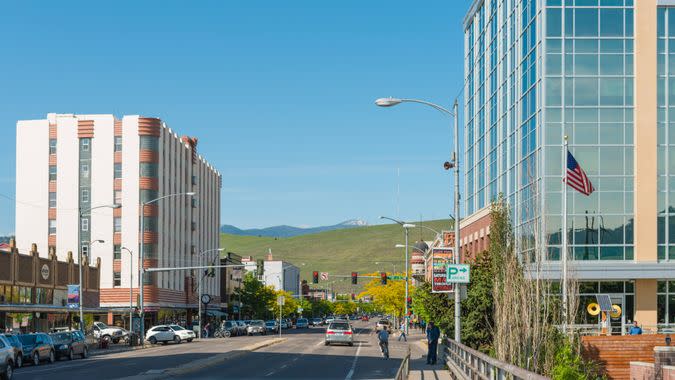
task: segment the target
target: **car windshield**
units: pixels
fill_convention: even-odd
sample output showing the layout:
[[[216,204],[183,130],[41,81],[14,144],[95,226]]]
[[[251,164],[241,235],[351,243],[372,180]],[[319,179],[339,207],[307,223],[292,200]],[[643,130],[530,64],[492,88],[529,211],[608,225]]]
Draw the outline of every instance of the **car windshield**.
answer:
[[[275,321],[268,321],[267,320],[266,325],[269,325],[274,326],[276,324]]]
[[[96,326],[101,329],[105,329],[109,328],[109,326],[102,322],[95,322],[95,326]]]
[[[61,343],[65,343],[72,339],[69,333],[54,333],[56,334],[51,334],[52,340],[53,338],[54,343],[60,344]]]
[[[331,323],[328,329],[331,330],[350,330],[349,324],[347,323]]]
[[[382,320],[384,321],[380,321],[379,323],[385,325],[386,323],[386,325],[390,324],[390,322],[386,320]]]
[[[308,321],[309,320],[302,318],[304,319],[299,319],[298,318],[297,323],[307,323]]]
[[[184,328],[178,325],[171,325],[170,328],[176,331],[185,330]]]
[[[21,335],[20,334],[19,339],[23,345],[33,345],[36,343],[36,339],[35,335]]]

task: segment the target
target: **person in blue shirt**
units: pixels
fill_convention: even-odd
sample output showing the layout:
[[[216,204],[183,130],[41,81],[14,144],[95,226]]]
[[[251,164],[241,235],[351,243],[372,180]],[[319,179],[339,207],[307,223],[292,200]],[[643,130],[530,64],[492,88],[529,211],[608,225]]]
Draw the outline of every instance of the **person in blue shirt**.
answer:
[[[632,326],[629,332],[630,335],[642,335],[642,330],[640,326],[639,328],[638,321],[634,321]]]
[[[429,322],[426,332],[427,339],[428,345],[427,364],[432,364],[432,365],[436,364],[437,360],[437,351],[438,341],[440,337],[440,332],[439,327],[435,326],[434,322]]]

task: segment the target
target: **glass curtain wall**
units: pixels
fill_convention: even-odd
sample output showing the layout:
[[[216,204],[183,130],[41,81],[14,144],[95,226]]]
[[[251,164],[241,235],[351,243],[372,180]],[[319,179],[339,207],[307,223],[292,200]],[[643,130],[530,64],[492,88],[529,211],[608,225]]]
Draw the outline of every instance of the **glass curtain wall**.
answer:
[[[633,0],[547,0],[545,12],[544,97],[544,124],[542,128],[545,226],[549,260],[560,260],[561,252],[562,206],[563,136],[568,136],[569,149],[594,185],[596,191],[587,197],[570,188],[568,192],[568,241],[572,257],[576,260],[633,260],[633,2]]]

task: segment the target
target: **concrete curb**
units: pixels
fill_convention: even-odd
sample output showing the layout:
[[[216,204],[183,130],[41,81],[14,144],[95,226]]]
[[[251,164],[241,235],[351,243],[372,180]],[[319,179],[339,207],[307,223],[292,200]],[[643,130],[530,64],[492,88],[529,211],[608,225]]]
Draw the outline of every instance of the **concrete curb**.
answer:
[[[204,369],[221,363],[225,361],[230,360],[245,354],[251,352],[276,344],[286,341],[288,338],[275,338],[243,347],[237,350],[231,351],[208,358],[199,360],[185,365],[165,370],[161,375],[179,376],[184,375]]]

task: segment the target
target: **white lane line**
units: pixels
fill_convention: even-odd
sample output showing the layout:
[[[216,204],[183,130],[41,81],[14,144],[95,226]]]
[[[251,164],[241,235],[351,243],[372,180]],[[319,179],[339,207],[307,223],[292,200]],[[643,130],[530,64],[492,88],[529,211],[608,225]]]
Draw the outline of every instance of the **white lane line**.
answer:
[[[360,351],[362,347],[362,344],[359,340],[358,345],[358,347],[353,361],[350,370],[345,378],[345,380],[351,380],[354,374],[356,366],[360,353]],[[360,335],[361,331],[358,332],[357,335]]]

